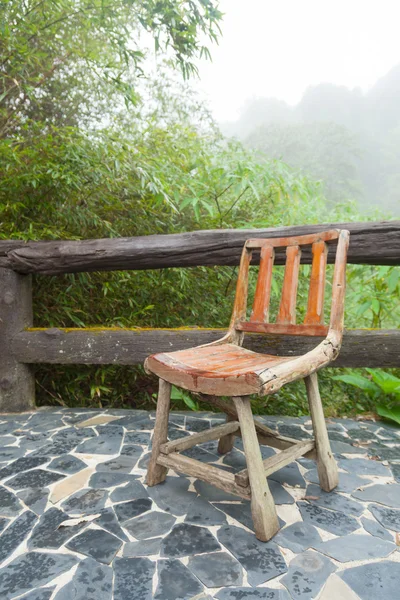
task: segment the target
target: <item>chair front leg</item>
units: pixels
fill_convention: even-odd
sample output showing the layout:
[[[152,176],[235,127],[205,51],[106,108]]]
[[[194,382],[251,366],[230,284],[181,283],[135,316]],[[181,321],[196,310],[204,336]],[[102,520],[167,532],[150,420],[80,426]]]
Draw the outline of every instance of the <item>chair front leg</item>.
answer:
[[[171,384],[160,378],[159,381],[159,389],[157,403],[156,415],[154,431],[152,441],[152,452],[148,467],[146,482],[148,486],[153,486],[164,481],[168,470],[166,467],[157,464],[157,460],[160,454],[160,446],[168,441],[168,425],[170,405],[171,388]]]
[[[325,421],[321,399],[318,384],[318,377],[316,371],[304,379],[306,387],[310,411],[314,432],[317,456],[317,469],[321,488],[328,492],[333,490],[338,484],[338,474],[337,465],[332,453]]]
[[[274,501],[270,491],[264,471],[263,462],[255,427],[249,398],[245,397],[234,397],[233,400],[237,411],[245,453],[251,491],[251,510],[256,536],[260,541],[268,541],[276,534],[279,529],[279,524]]]

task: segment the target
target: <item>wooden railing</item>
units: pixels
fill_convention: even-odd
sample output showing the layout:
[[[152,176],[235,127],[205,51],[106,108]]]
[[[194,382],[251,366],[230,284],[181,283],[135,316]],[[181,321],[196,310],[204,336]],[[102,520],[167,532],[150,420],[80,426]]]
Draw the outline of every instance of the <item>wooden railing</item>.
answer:
[[[212,341],[222,336],[223,330],[194,328],[170,329],[119,329],[111,328],[69,329],[33,329],[31,275],[39,273],[49,275],[87,271],[136,270],[207,265],[238,265],[244,241],[250,237],[266,238],[299,235],[335,228],[349,229],[351,233],[348,262],[353,264],[400,265],[400,220],[386,222],[325,224],[268,229],[199,231],[181,234],[95,240],[22,242],[15,240],[0,241],[0,412],[26,410],[34,406],[34,376],[30,365],[37,363],[70,364],[120,364],[131,365],[140,363],[150,354],[158,351],[177,350]],[[339,358],[332,365],[338,367],[400,367],[400,329],[392,330],[346,330]],[[292,355],[300,354],[316,345],[319,340],[298,336],[249,334],[245,341],[248,348],[273,354]],[[304,251],[301,262],[311,263],[311,254]],[[282,264],[285,256],[277,254],[275,264]]]

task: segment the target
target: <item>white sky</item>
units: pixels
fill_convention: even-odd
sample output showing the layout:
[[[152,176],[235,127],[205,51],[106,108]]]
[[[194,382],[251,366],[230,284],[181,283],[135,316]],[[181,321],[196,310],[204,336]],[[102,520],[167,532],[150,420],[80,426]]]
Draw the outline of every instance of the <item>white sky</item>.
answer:
[[[196,85],[205,93],[215,117],[220,121],[236,119],[245,100],[252,97],[276,97],[292,104],[296,104],[308,86],[328,82],[353,88],[358,87],[366,90],[400,61],[400,3],[395,0],[271,0],[220,0],[220,8],[225,14],[219,46],[210,46],[213,62],[203,61],[199,64],[201,81]]]

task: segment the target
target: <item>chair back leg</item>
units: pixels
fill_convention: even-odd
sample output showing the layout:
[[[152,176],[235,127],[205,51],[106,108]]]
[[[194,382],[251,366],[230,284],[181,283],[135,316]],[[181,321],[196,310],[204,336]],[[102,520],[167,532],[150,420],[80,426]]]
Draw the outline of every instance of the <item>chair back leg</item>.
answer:
[[[218,453],[222,455],[227,453],[231,451],[233,447],[235,438],[235,434],[231,433],[223,436],[219,439],[218,448]],[[227,413],[226,418],[226,423],[232,422],[237,420],[237,418]]]
[[[148,467],[146,482],[148,486],[153,486],[164,481],[168,471],[167,467],[157,464],[157,460],[160,454],[160,446],[168,441],[168,425],[170,405],[171,388],[171,384],[160,378],[159,381],[159,388],[157,404],[155,426],[152,441],[152,452]]]
[[[244,448],[251,491],[251,510],[256,536],[260,541],[267,541],[273,537],[279,529],[279,524],[274,501],[268,485],[264,471],[264,467],[252,413],[250,399],[247,397],[232,397],[237,411]]]
[[[334,489],[338,484],[338,474],[337,465],[332,453],[325,421],[321,399],[319,391],[317,373],[315,372],[304,379],[306,387],[310,411],[314,432],[317,456],[317,469],[321,488],[328,492]]]

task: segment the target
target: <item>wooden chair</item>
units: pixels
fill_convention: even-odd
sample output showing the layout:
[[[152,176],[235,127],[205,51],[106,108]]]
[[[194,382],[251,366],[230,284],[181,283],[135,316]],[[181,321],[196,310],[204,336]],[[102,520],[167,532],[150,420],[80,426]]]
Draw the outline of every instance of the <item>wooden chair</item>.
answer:
[[[145,369],[159,377],[159,391],[151,457],[148,468],[147,485],[152,486],[164,481],[169,468],[206,481],[228,492],[250,500],[256,536],[263,541],[269,540],[279,529],[277,514],[266,476],[304,455],[315,457],[321,488],[329,492],[338,485],[337,466],[332,454],[325,424],[316,371],[336,358],[339,352],[343,331],[346,262],[349,239],[349,231],[332,230],[316,234],[288,238],[247,240],[242,253],[232,318],[227,336],[213,343],[181,351],[152,355],[145,360]],[[275,393],[284,385],[301,378],[305,381],[315,439],[300,442],[278,434],[253,418],[249,396],[255,394],[262,396]],[[171,384],[198,393],[200,397],[222,409],[227,415],[226,423],[175,441],[168,441],[167,434]],[[300,356],[277,356],[249,351],[242,346],[244,334],[248,332],[327,337],[313,349]],[[242,436],[247,468],[234,474],[188,457],[179,453],[199,443],[219,439],[218,451],[223,455],[232,449],[235,435]],[[307,311],[303,324],[296,324],[296,301],[301,251],[301,247],[312,245],[312,262]],[[276,323],[268,323],[273,262],[276,248],[286,248],[286,261],[280,305]],[[329,327],[324,324],[323,311],[328,247],[337,244],[332,287],[332,301]],[[249,266],[254,252],[260,253],[260,264],[251,316],[246,321]],[[263,461],[259,444],[267,444],[282,451]],[[230,396],[232,401],[221,400],[220,396]]]

